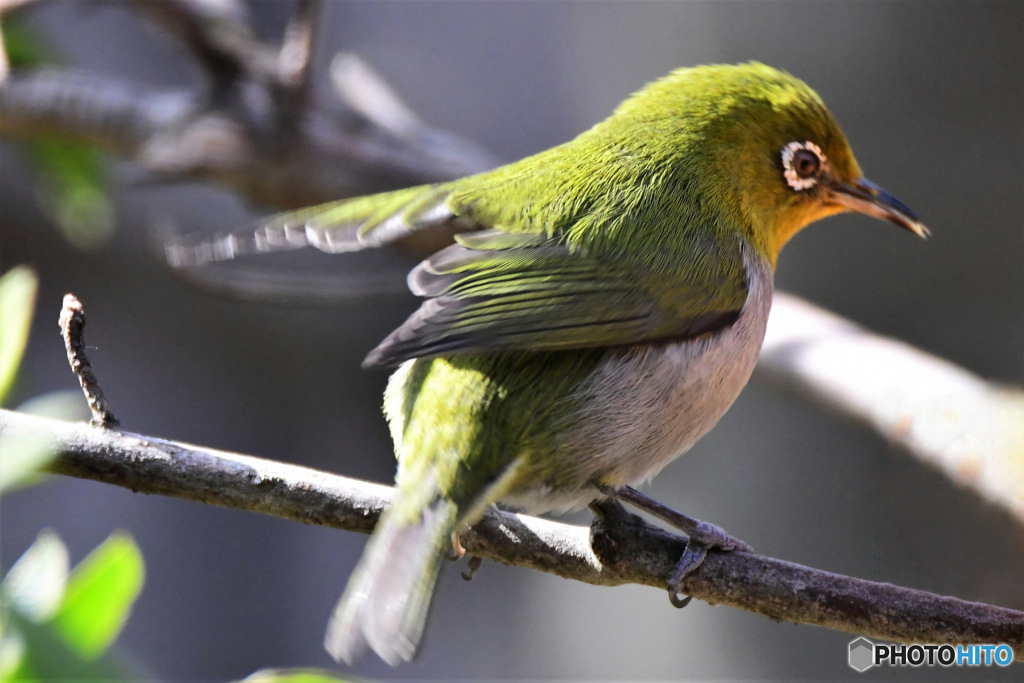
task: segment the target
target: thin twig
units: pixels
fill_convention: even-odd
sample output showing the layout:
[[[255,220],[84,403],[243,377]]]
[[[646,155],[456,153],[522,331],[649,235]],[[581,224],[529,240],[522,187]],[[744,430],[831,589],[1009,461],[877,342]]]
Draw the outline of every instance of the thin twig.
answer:
[[[354,53],[339,52],[333,57],[329,70],[332,86],[343,102],[375,124],[405,138],[431,133],[423,122],[380,75],[368,64]]]
[[[119,422],[112,412],[99,384],[85,350],[83,331],[86,320],[82,304],[72,293],[65,295],[59,319],[59,325],[66,349],[68,361],[72,371],[78,379],[92,413],[91,425],[107,428],[117,427]]]
[[[9,59],[7,54],[4,36],[2,32],[2,17],[0,17],[0,83],[7,79],[10,69]]]
[[[277,59],[277,80],[271,90],[277,101],[275,130],[280,134],[278,144],[285,149],[293,143],[293,139],[300,134],[311,105],[313,51],[321,5],[320,0],[299,0],[294,13],[286,28]]]
[[[392,496],[392,489],[297,466],[145,436],[105,430],[0,410],[0,434],[46,439],[58,455],[49,468],[51,472],[108,483],[144,493],[153,493],[253,511],[306,523],[369,533]],[[751,553],[712,553],[685,582],[686,592],[708,602],[737,607],[775,619],[810,624],[897,642],[944,643],[1006,643],[1024,658],[1024,612],[839,575]],[[471,555],[538,570],[595,585],[641,584],[663,590],[685,547],[685,539],[638,520],[596,535],[592,546],[590,529],[494,510],[459,538]]]
[[[299,105],[303,105],[310,89],[313,50],[322,6],[321,0],[299,0],[294,14],[286,28],[278,58],[278,69],[282,82],[288,85]]]
[[[272,50],[258,42],[250,24],[251,19],[246,5],[239,0],[161,0],[157,2],[121,2],[149,17],[178,39],[201,66],[214,85],[214,90],[222,90],[247,73],[269,83],[276,78],[275,54]]]

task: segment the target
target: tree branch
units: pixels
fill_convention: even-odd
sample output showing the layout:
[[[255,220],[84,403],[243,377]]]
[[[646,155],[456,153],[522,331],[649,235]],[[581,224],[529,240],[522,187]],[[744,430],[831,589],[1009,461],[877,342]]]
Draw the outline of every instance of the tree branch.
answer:
[[[793,296],[776,293],[757,371],[760,375],[795,390],[823,406],[861,422],[930,467],[937,468],[949,478],[1012,514],[1019,522],[1024,523],[1024,392],[998,387],[953,364],[898,341],[872,334],[866,329]]]
[[[50,472],[108,483],[143,493],[153,493],[258,512],[310,524],[369,533],[392,496],[391,488],[287,464],[160,439],[0,410],[0,433],[6,438],[45,439],[58,455],[49,467]],[[1006,643],[1024,658],[1024,612],[838,575],[755,554],[714,552],[685,582],[687,592],[705,601],[744,609],[773,619],[816,625],[898,642],[941,643]],[[460,539],[470,553],[506,564],[531,568],[595,585],[641,584],[663,590],[685,546],[684,539],[639,520],[597,535],[592,548],[589,529],[493,510]]]
[[[251,19],[245,4],[239,0],[161,0],[160,2],[130,3],[139,11],[145,14],[178,39],[193,56],[213,82],[215,88],[224,85],[246,73],[256,74],[267,80],[273,79],[276,72],[276,55],[273,50],[258,43],[250,25]]]
[[[294,107],[299,108],[303,107],[311,86],[311,73],[316,31],[322,6],[321,0],[299,0],[294,16],[287,26],[278,57],[278,71],[283,82],[287,83],[296,100]]]
[[[69,69],[37,69],[29,72],[13,71],[0,86],[0,137],[24,137],[59,135],[98,145],[113,153],[131,158],[138,155],[143,144],[161,131],[177,127],[195,113],[196,102],[192,95],[184,91],[169,91]]]
[[[190,178],[220,183],[259,203],[290,208],[410,185],[440,181],[482,170],[494,164],[494,158],[449,133],[429,128],[410,138],[373,124],[355,110],[309,110],[302,119],[298,133],[280,148],[273,128],[257,127],[250,122],[267,120],[259,97],[246,105],[251,110],[242,116],[228,108],[213,108],[188,91],[156,88],[68,70],[35,70],[28,73],[13,71],[0,85],[0,137],[31,137],[57,134],[97,145],[110,152],[135,161],[148,171],[169,180]]]
[[[0,81],[0,137],[27,137],[58,134],[89,142],[140,164],[147,171],[168,180],[196,179],[220,183],[261,204],[290,208],[472,174],[497,165],[497,159],[458,136],[426,126],[399,131],[377,124],[348,93],[329,92],[330,98],[314,98],[309,75],[318,2],[304,0],[286,33],[283,48],[256,40],[243,4],[218,0],[172,0],[154,3],[123,3],[148,15],[178,39],[197,60],[209,78],[209,92],[158,88],[66,69],[16,71]]]

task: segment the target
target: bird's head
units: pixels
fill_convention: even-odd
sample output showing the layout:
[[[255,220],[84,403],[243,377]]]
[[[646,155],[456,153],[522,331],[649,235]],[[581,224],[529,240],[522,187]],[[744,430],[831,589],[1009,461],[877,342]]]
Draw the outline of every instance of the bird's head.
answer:
[[[681,69],[656,82],[625,103],[619,111],[636,116],[640,112],[659,118],[662,125],[673,118],[683,155],[697,162],[685,162],[689,173],[707,176],[717,199],[742,214],[755,242],[774,263],[782,247],[794,234],[813,221],[842,212],[854,211],[889,221],[925,238],[929,231],[906,205],[863,176],[842,130],[817,94],[800,79],[762,64],[750,63],[739,65],[715,65]]]

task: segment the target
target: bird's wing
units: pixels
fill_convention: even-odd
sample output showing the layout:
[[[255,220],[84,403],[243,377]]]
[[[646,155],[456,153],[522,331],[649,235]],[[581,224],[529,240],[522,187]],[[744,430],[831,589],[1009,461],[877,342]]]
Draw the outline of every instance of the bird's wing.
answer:
[[[396,243],[421,257],[451,243],[454,233],[477,228],[455,215],[448,204],[449,190],[444,184],[421,186],[365,197],[341,200],[279,214],[263,220],[252,228],[210,236],[184,236],[169,243],[166,248],[167,259],[174,267],[189,268],[211,262],[230,260],[242,255],[294,249],[310,246],[329,253],[349,252]]]
[[[694,243],[691,254],[677,254],[690,265],[675,277],[652,273],[643,266],[644,260],[591,255],[543,235],[489,231],[457,235],[457,243],[426,259],[410,273],[408,281],[412,293],[429,298],[423,306],[367,356],[364,366],[389,366],[416,357],[488,351],[545,351],[601,347],[692,338],[730,325],[738,316],[747,296],[747,278],[738,245],[726,247],[707,241]]]

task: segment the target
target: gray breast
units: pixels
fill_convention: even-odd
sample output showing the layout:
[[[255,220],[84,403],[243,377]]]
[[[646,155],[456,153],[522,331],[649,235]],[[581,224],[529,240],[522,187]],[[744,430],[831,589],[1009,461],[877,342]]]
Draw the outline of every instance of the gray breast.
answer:
[[[576,482],[599,481],[611,486],[638,485],[648,480],[689,448],[718,422],[746,384],[755,365],[764,336],[773,292],[771,265],[744,246],[744,260],[750,279],[749,295],[737,321],[727,329],[692,340],[668,344],[646,344],[613,352],[579,388],[573,403],[586,408],[566,417],[556,457],[573,470]],[[517,494],[511,504],[535,513],[579,507],[593,500],[593,489],[557,490],[539,483],[535,490]]]

